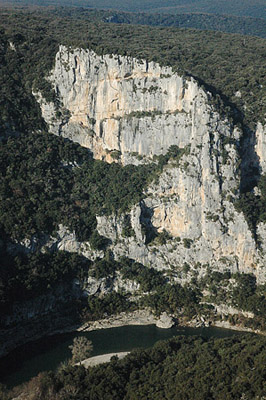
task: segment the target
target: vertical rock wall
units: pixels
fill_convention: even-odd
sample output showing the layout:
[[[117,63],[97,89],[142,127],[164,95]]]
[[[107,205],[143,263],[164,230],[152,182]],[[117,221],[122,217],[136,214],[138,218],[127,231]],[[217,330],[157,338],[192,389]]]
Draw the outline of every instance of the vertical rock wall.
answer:
[[[235,211],[232,201],[238,194],[240,183],[238,150],[242,132],[220,116],[210,104],[211,95],[203,90],[194,79],[187,80],[173,72],[171,68],[128,57],[113,55],[98,56],[93,51],[80,49],[70,50],[61,46],[56,56],[55,66],[49,78],[62,104],[61,111],[64,117],[58,118],[53,104],[48,104],[39,96],[43,115],[53,133],[67,137],[91,149],[95,157],[108,161],[119,160],[124,164],[132,163],[151,162],[154,155],[165,154],[172,144],[187,149],[178,165],[173,162],[165,168],[158,182],[149,187],[144,201],[131,210],[130,219],[135,235],[129,238],[123,237],[123,219],[114,216],[98,218],[98,232],[112,240],[111,248],[116,257],[125,255],[149,266],[178,272],[187,261],[198,274],[205,273],[207,268],[255,273],[259,282],[265,281],[265,261],[263,249],[265,241],[265,226],[260,224],[259,233],[263,243],[262,248],[258,249],[245,220],[244,215]],[[257,128],[255,149],[261,170],[265,172],[265,134],[261,124]],[[148,243],[145,233],[145,225],[159,234],[167,231],[168,237],[164,245],[157,239]]]

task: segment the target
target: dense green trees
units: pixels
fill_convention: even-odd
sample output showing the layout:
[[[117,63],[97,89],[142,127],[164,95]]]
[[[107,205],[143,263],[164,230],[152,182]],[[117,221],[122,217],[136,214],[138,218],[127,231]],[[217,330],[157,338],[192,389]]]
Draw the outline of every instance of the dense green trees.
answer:
[[[162,14],[130,13],[116,12],[112,11],[106,12],[102,12],[89,11],[95,15],[95,18],[104,18],[104,21],[111,23],[118,23],[135,24],[157,26],[165,26],[183,28],[194,28],[202,30],[210,30],[247,35],[265,37],[266,36],[265,27],[265,22],[259,15],[259,18],[246,18],[229,15],[223,15],[223,16],[199,13],[195,14],[190,13],[182,14]],[[84,12],[83,10],[83,17],[85,17]]]
[[[265,316],[266,314],[266,285],[258,285],[255,276],[251,274],[245,274],[241,273],[233,274],[229,272],[223,273],[217,271],[213,272],[209,271],[198,283],[198,288],[201,290],[207,290],[210,294],[203,299],[208,302],[212,302],[217,305],[224,304],[234,307],[239,310],[254,312],[255,317],[245,321],[240,317],[231,318],[230,322],[242,324],[243,323],[247,326],[257,329],[265,330],[266,326]]]
[[[168,13],[166,14],[187,13],[195,13],[220,14],[223,18],[227,15],[235,15],[239,16],[265,18],[265,10],[263,0],[225,0],[222,2],[218,0],[209,1],[203,0],[165,0],[163,3],[158,0],[135,0],[133,4],[131,0],[91,0],[89,5],[86,0],[75,0],[75,7],[85,7],[81,9],[83,12],[87,12],[87,7],[95,7],[99,9],[110,9],[115,11],[120,10],[131,12]],[[45,6],[67,6],[66,13],[69,14],[68,6],[73,6],[73,2],[70,0],[19,0],[20,4],[25,5],[27,4]],[[10,0],[10,3],[19,3],[15,0]]]
[[[71,288],[73,278],[79,278],[81,281],[88,273],[90,262],[82,256],[61,251],[52,253],[32,253],[26,254],[20,253],[14,256],[6,253],[2,251],[0,265],[0,312],[3,314],[12,310],[12,306],[15,302],[19,303],[39,296],[50,292],[57,288],[59,284],[66,284]]]
[[[121,399],[129,400],[166,399],[188,400],[192,399],[207,400],[238,400],[243,397],[248,400],[262,399],[265,393],[265,338],[251,335],[242,335],[224,339],[205,339],[198,337],[188,337],[178,336],[168,341],[160,341],[152,348],[145,350],[135,350],[122,360],[115,360],[86,370],[82,367],[68,367],[60,370],[56,373],[43,373],[22,388],[18,388],[7,394],[7,400],[23,392],[22,399],[26,398],[48,400],[56,399],[73,400],[104,399],[108,400]],[[41,397],[37,396],[41,393]]]
[[[41,111],[32,93],[33,85],[33,76],[39,76],[38,81],[43,90],[45,85],[49,88],[43,91],[47,94],[51,92],[49,84],[41,78],[48,72],[47,65],[50,66],[52,61],[51,56],[56,50],[56,42],[49,38],[40,36],[40,29],[35,33],[37,34],[28,41],[24,35],[14,30],[11,36],[5,35],[0,25],[0,40],[1,44],[0,49],[0,94],[0,132],[1,136],[6,133],[31,130],[42,129],[46,127],[41,117]]]
[[[125,311],[130,311],[134,310],[138,307],[135,302],[130,301],[130,296],[122,293],[110,292],[105,295],[101,297],[95,296],[89,296],[87,304],[83,304],[84,307],[82,317],[86,320],[95,320],[103,318],[111,315],[115,315]]]
[[[111,164],[91,159],[89,151],[75,144],[52,135],[35,133],[11,139],[4,143],[0,144],[0,228],[13,239],[19,240],[43,233],[55,234],[60,223],[65,225],[75,232],[79,240],[91,240],[92,247],[102,249],[109,243],[94,231],[96,224],[95,215],[125,212],[142,198],[143,190],[158,172],[155,164],[139,166],[128,165],[124,168],[115,163]],[[75,165],[79,165],[78,169]]]
[[[253,236],[260,247],[260,242],[261,238],[257,234],[257,225],[261,222],[266,222],[266,175],[264,174],[259,178],[258,187],[259,191],[256,195],[253,191],[249,192],[242,193],[239,199],[235,203],[236,209],[240,212],[242,211],[244,214],[250,229],[253,235]]]
[[[113,260],[107,252],[107,256],[103,259],[96,260],[90,267],[89,274],[97,279],[106,278],[114,278],[119,273],[123,279],[134,281],[139,284],[139,297],[138,301],[131,302],[130,297],[120,294],[114,294],[113,300],[110,294],[101,299],[93,296],[89,297],[89,315],[97,315],[101,318],[105,313],[114,313],[137,307],[149,307],[156,315],[160,315],[164,311],[178,315],[182,310],[182,314],[190,318],[197,314],[209,315],[208,307],[202,306],[200,301],[212,302],[217,305],[222,304],[235,307],[240,310],[253,312],[255,316],[254,320],[245,320],[242,318],[231,322],[247,325],[256,329],[265,330],[266,298],[266,285],[257,285],[255,276],[250,274],[232,274],[229,272],[223,273],[216,271],[212,272],[210,271],[202,278],[198,280],[194,280],[191,284],[183,287],[179,284],[171,282],[169,280],[163,272],[154,270],[134,261],[124,257],[117,261]],[[218,316],[210,312],[210,319],[214,319]],[[209,291],[208,297],[203,297],[203,291]],[[111,304],[112,310],[106,307],[107,302]],[[103,311],[100,311],[101,306]]]
[[[171,146],[167,154],[156,159],[154,163],[140,166],[128,165],[124,167],[117,163],[110,164],[97,160],[92,159],[89,151],[76,144],[50,134],[29,133],[18,137],[9,139],[0,143],[0,229],[14,240],[29,238],[33,235],[52,234],[56,236],[59,224],[63,224],[76,233],[77,238],[81,241],[90,240],[91,246],[95,249],[104,249],[108,244],[108,240],[99,235],[95,230],[96,226],[96,215],[101,215],[115,213],[124,213],[143,198],[143,191],[152,180],[159,175],[163,167],[170,160],[176,163],[186,151],[175,146]]]

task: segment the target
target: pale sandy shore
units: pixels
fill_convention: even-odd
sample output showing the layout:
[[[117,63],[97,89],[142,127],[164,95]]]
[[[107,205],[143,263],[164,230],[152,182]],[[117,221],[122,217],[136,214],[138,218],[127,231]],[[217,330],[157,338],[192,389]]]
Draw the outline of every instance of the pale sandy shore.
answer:
[[[123,312],[118,315],[108,317],[108,318],[95,321],[91,321],[82,325],[82,326],[77,329],[77,331],[91,331],[100,329],[104,329],[124,326],[131,325],[147,325],[156,324],[159,318],[155,318],[153,314],[149,310],[145,309],[143,310],[137,310],[133,312],[128,312],[130,313]]]
[[[111,316],[107,318],[96,321],[90,321],[77,328],[71,330],[82,331],[91,331],[95,330],[112,328],[131,325],[149,325],[153,324],[158,326],[161,328],[170,328],[165,324],[158,324],[159,318],[157,318],[147,309],[143,309],[128,313],[124,312],[118,315]],[[266,335],[266,333],[258,330],[254,330],[250,328],[237,325],[233,325],[226,321],[212,321],[211,324],[206,324],[205,326],[209,326],[216,327],[233,330],[241,331],[258,333],[259,334]],[[178,323],[180,323],[179,327],[186,326],[191,327],[195,327],[204,326],[201,320],[197,320],[183,321],[181,317]]]
[[[120,352],[118,353],[110,353],[102,355],[91,357],[82,361],[81,364],[85,366],[84,367],[94,366],[103,363],[110,362],[110,361],[113,356],[117,356],[120,359],[124,358],[130,352]]]

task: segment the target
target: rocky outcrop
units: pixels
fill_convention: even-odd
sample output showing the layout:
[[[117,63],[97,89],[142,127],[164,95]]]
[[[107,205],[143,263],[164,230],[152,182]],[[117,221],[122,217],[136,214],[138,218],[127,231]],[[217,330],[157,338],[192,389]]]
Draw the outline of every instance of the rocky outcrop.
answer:
[[[182,156],[177,161],[174,157],[164,168],[159,178],[146,189],[143,200],[128,211],[127,220],[131,227],[132,236],[125,236],[124,231],[125,216],[120,214],[97,216],[97,231],[110,240],[109,250],[117,261],[122,255],[166,273],[169,282],[177,282],[184,284],[213,270],[253,273],[259,283],[265,282],[266,226],[261,222],[257,229],[260,248],[253,238],[243,214],[236,212],[233,203],[239,193],[239,188],[251,166],[260,173],[266,173],[266,153],[265,130],[262,124],[258,124],[256,133],[246,140],[246,159],[242,161],[242,176],[240,176],[240,165],[239,150],[242,132],[225,118],[221,117],[211,104],[212,96],[201,88],[195,79],[186,79],[180,76],[169,67],[117,55],[99,56],[92,51],[81,49],[71,49],[61,46],[56,56],[55,65],[48,78],[52,84],[61,106],[46,102],[40,93],[35,94],[40,104],[43,116],[52,133],[71,139],[90,149],[95,157],[110,162],[115,161],[124,164],[154,162],[154,156],[166,154],[172,144],[182,149]],[[1,354],[26,341],[35,339],[64,327],[73,325],[72,315],[69,309],[74,299],[89,296],[102,296],[113,291],[127,293],[136,298],[140,295],[140,286],[137,282],[125,279],[116,271],[112,277],[97,279],[91,276],[85,278],[83,282],[76,281],[69,283],[67,288],[58,288],[54,292],[22,304],[14,304],[13,311],[0,322],[5,328],[1,331],[0,338],[5,344]],[[62,250],[81,254],[93,261],[104,256],[104,251],[95,251],[88,242],[79,242],[74,232],[60,224],[57,234],[52,237],[44,234],[34,236],[19,243],[8,243],[8,250],[13,254],[17,251],[33,252]],[[88,329],[97,329],[124,324],[155,323],[160,327],[172,327],[172,318],[163,314],[159,321],[146,310],[141,314],[125,315],[118,319],[94,322]],[[217,307],[217,312],[222,313],[228,311]],[[205,321],[199,320],[194,323],[204,325]]]
[[[252,236],[243,214],[236,212],[233,202],[238,195],[245,168],[252,162],[257,169],[265,171],[265,133],[262,125],[258,124],[257,133],[253,136],[252,155],[242,162],[242,176],[240,176],[240,159],[238,154],[242,132],[225,118],[221,117],[211,105],[212,95],[202,89],[193,77],[189,80],[179,76],[169,67],[163,67],[155,63],[117,55],[107,55],[99,56],[90,50],[69,49],[61,45],[49,78],[61,103],[61,110],[57,110],[52,103],[48,104],[38,95],[44,117],[53,133],[67,137],[91,149],[95,157],[109,161],[118,160],[124,164],[151,162],[154,155],[165,154],[172,144],[184,149],[180,162],[173,161],[165,167],[158,181],[148,187],[144,200],[130,210],[129,217],[134,233],[131,237],[123,237],[123,216],[97,216],[98,232],[112,241],[110,248],[116,258],[124,255],[146,265],[171,272],[175,279],[183,281],[205,273],[209,269],[227,270],[254,273],[259,283],[265,281],[265,224],[259,224],[258,233],[262,244],[260,250]],[[78,243],[70,232],[60,233],[54,245],[59,249],[79,252],[92,259],[96,257],[88,244]],[[185,262],[192,270],[185,277],[182,271]],[[151,230],[158,236],[153,241],[146,234]]]
[[[260,123],[258,123],[255,135],[256,140],[255,151],[259,160],[259,163],[260,173],[265,174],[266,174],[266,126],[264,126]]]
[[[230,202],[224,202],[225,212],[221,213],[218,207],[216,214],[199,207],[199,213],[191,214],[193,219],[189,220],[186,211],[190,212],[189,203],[185,202],[182,210],[182,203],[164,202],[163,198],[158,200],[151,220],[159,232],[164,230],[170,233],[166,241],[160,242],[160,235],[147,245],[144,237],[138,239],[134,236],[127,238],[119,235],[119,229],[111,229],[117,224],[114,217],[98,217],[98,229],[101,234],[114,239],[111,249],[117,259],[122,255],[133,259],[147,266],[151,266],[157,269],[171,272],[175,279],[180,282],[189,281],[192,276],[204,275],[210,270],[252,273],[256,276],[258,283],[265,282],[264,252],[258,249],[245,220],[243,214],[238,214]],[[261,237],[265,239],[265,230],[262,223],[259,230]],[[190,266],[190,271],[187,275],[183,271],[185,263]],[[195,194],[194,198],[201,203],[201,198]],[[148,198],[147,203],[153,201]],[[190,197],[192,192],[187,192]],[[178,230],[178,218],[180,222]]]
[[[158,319],[153,315],[149,309],[139,309],[141,310],[136,310],[132,312],[123,312],[117,315],[112,315],[107,318],[96,321],[90,321],[79,328],[78,327],[78,331],[91,331],[101,329],[105,329],[124,326],[131,325],[147,325],[156,324]]]
[[[123,279],[121,275],[120,275],[118,271],[114,277],[101,278],[99,279],[89,276],[86,281],[82,283],[83,289],[83,295],[88,296],[94,295],[98,295],[102,296],[106,294],[114,291],[116,292],[123,291],[127,293],[133,294],[139,290],[140,286],[137,282],[127,279]]]
[[[66,251],[72,253],[76,253],[84,255],[87,259],[94,260],[98,257],[103,257],[105,252],[101,251],[92,250],[89,242],[79,242],[74,232],[71,232],[68,228],[61,224],[59,224],[59,228],[55,236],[50,236],[46,234],[33,235],[30,239],[28,238],[23,240],[19,242],[15,241],[7,243],[7,249],[9,253],[16,254],[16,252],[25,252],[25,253],[42,251],[40,252],[53,251]]]
[[[173,318],[170,316],[165,312],[161,314],[159,319],[156,324],[156,327],[163,329],[168,329],[172,328],[175,324]]]
[[[43,116],[50,127],[51,132],[71,139],[92,150],[95,158],[105,159],[111,161],[120,157],[123,164],[139,162],[142,157],[149,160],[155,155],[166,153],[169,147],[174,144],[182,148],[191,143],[202,143],[202,137],[206,131],[213,133],[218,130],[221,134],[228,126],[223,127],[218,114],[214,112],[208,104],[209,93],[204,92],[193,78],[185,79],[177,74],[169,67],[163,67],[153,62],[115,55],[98,56],[93,51],[80,49],[68,49],[61,45],[56,57],[55,66],[49,78],[62,104],[61,109],[57,111],[53,103],[47,104],[40,94],[37,96],[41,105]]]

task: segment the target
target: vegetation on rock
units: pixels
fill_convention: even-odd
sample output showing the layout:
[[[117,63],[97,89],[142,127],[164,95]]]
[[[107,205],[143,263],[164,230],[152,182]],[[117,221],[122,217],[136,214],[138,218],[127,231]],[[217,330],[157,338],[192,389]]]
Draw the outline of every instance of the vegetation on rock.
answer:
[[[156,176],[158,168],[156,164],[138,166],[130,165],[123,167],[116,163],[110,164],[92,159],[88,150],[76,144],[50,134],[29,133],[15,138],[9,138],[7,142],[0,143],[0,226],[3,232],[14,240],[20,240],[44,233],[56,235],[59,224],[63,224],[76,233],[77,239],[81,241],[90,240],[93,248],[103,248],[107,242],[96,233],[93,233],[96,226],[96,215],[125,212],[142,198],[145,187]]]

